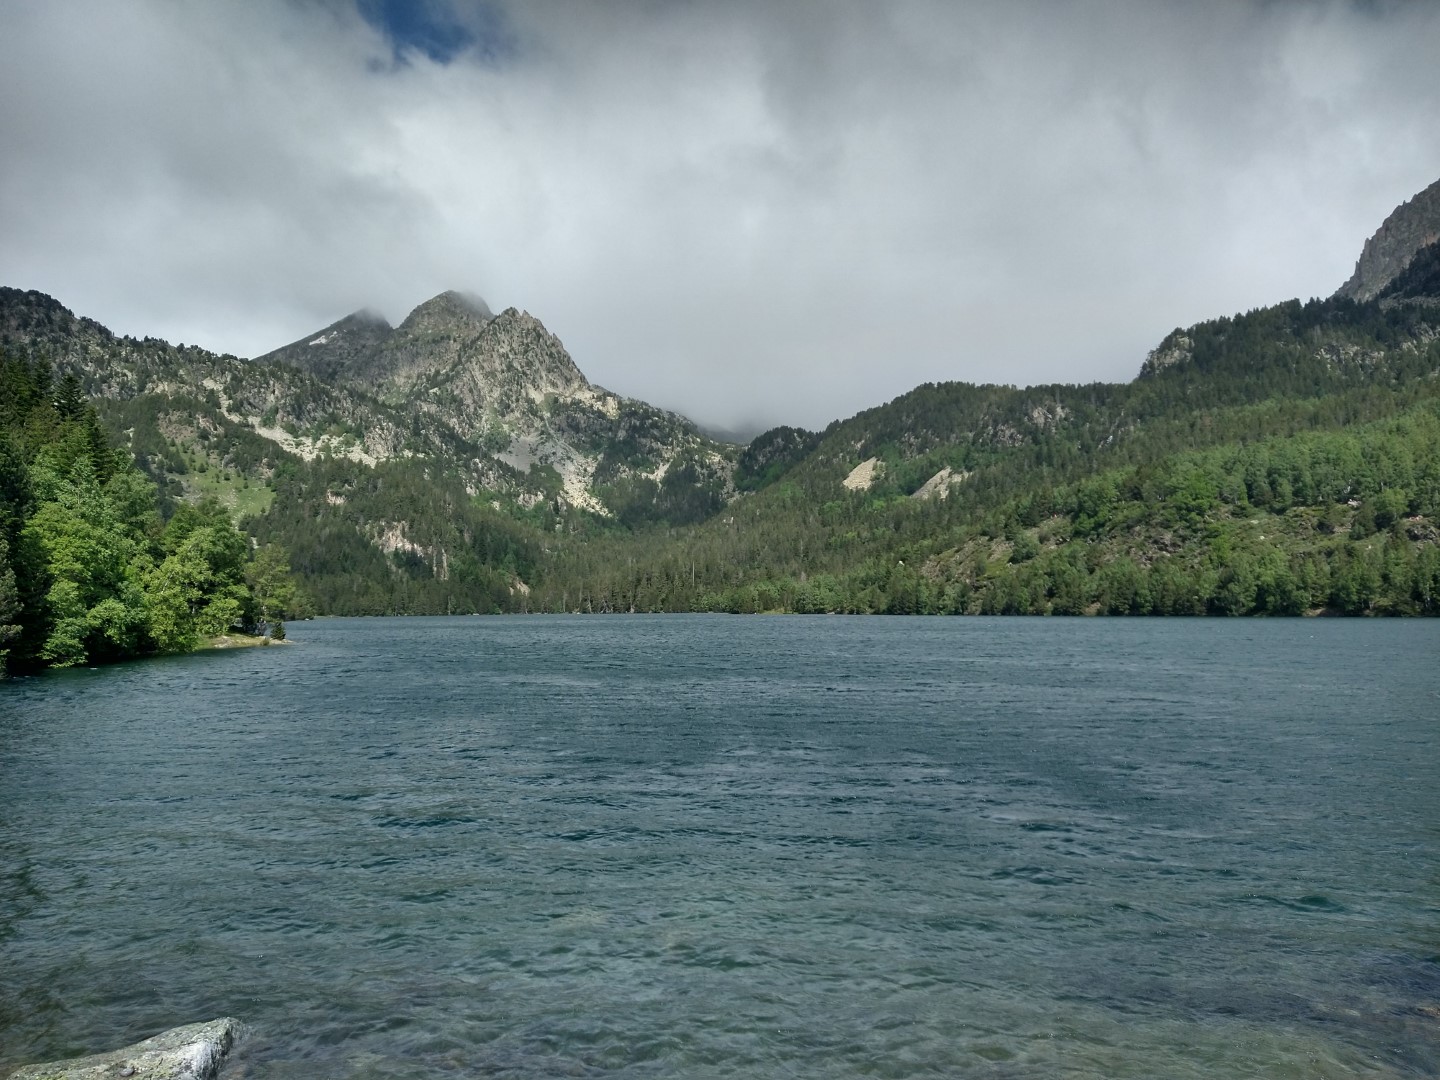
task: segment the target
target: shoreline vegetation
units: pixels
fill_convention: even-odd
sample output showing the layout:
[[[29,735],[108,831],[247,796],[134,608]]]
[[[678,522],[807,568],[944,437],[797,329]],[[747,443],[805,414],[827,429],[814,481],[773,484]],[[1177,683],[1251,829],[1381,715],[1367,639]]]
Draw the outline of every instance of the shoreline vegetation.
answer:
[[[194,503],[164,498],[127,450],[114,446],[73,373],[56,382],[48,361],[21,359],[0,352],[0,676],[52,667],[92,666],[143,656],[188,653],[204,648],[240,646],[244,637],[284,638],[283,619],[308,613],[292,581],[287,552],[275,545],[257,547],[236,527],[225,508],[211,498]]]
[[[1412,613],[1375,609],[1356,613],[1333,607],[1315,607],[1289,612],[1249,612],[1239,616],[1204,611],[1174,614],[1159,614],[1152,612],[1112,612],[1095,603],[1081,611],[993,612],[913,612],[908,614],[926,617],[957,618],[993,617],[1101,619],[1118,617],[1223,619],[1235,617],[1255,620],[1276,619],[1382,619],[1427,617]],[[752,611],[708,610],[640,610],[620,609],[598,610],[543,610],[475,612],[389,612],[314,616],[316,620],[355,618],[529,618],[549,616],[573,617],[620,616],[670,616],[701,615],[759,617],[795,616],[813,617],[857,616],[882,618],[896,614],[891,612],[822,611],[770,608]],[[273,644],[294,644],[288,639]]]

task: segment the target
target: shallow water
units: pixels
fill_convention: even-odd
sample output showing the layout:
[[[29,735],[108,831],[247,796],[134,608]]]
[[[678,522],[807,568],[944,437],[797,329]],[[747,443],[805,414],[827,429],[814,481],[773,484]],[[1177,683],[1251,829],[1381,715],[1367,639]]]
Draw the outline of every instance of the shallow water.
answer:
[[[291,627],[296,644],[58,674],[0,685],[0,1066],[109,1048],[184,1022],[235,1014],[253,1028],[228,1077],[1411,1077],[1440,1075],[1440,630],[1435,622],[694,617],[331,620]]]

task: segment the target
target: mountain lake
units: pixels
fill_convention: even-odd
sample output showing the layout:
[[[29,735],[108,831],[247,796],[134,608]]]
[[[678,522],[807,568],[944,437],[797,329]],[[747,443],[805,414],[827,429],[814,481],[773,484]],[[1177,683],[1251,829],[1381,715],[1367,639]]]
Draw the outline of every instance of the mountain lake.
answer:
[[[1440,1076],[1440,624],[1433,621],[649,616],[330,619],[290,625],[292,644],[61,672],[0,684],[0,1068],[114,1048],[180,1024],[233,1014],[250,1027],[224,1077],[568,1077],[1383,1078]]]

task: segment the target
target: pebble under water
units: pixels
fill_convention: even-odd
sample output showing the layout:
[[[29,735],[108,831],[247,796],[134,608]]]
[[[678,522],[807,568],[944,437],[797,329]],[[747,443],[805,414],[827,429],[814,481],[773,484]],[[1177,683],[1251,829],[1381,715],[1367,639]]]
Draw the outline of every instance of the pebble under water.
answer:
[[[113,1048],[182,1023],[233,1014],[251,1027],[225,1077],[568,1077],[1387,1078],[1440,1076],[1440,622],[597,616],[328,620],[290,626],[295,644],[60,673],[0,684],[0,1074],[11,1065]]]

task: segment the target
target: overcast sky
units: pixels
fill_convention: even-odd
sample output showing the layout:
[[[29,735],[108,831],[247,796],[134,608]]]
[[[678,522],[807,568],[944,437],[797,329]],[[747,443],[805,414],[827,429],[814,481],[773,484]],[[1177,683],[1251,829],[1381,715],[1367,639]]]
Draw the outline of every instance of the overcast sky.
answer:
[[[935,379],[1027,383],[1131,379],[1151,346],[1173,327],[1282,300],[1331,293],[1349,275],[1362,244],[1393,207],[1440,176],[1440,3],[1144,0],[868,0],[647,0],[401,3],[394,0],[0,0],[0,284],[39,289],[116,330],[256,356],[368,305],[397,322],[416,304],[450,287],[531,311],[559,336],[592,381],[716,424],[825,424]]]

